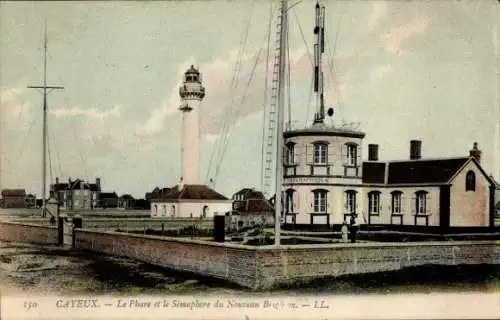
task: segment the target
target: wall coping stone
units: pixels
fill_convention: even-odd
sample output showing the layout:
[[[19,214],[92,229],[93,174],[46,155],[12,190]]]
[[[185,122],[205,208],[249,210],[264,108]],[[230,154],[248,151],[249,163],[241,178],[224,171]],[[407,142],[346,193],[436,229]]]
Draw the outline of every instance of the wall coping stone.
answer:
[[[143,235],[121,232],[93,230],[89,229],[75,229],[79,232],[105,234],[126,237],[130,237],[163,241],[168,241],[191,244],[241,249],[253,251],[278,251],[285,250],[289,251],[298,250],[317,250],[337,248],[339,249],[366,248],[394,248],[392,249],[429,246],[444,246],[451,247],[456,246],[479,245],[495,245],[500,247],[500,241],[490,240],[468,241],[445,241],[413,242],[395,243],[397,242],[363,243],[337,243],[315,244],[289,245],[281,245],[278,247],[273,245],[261,246],[252,246],[233,243],[224,243],[212,242],[201,240],[162,236],[147,235]]]
[[[35,227],[45,229],[57,229],[57,226],[45,226],[36,224],[26,223],[17,222],[11,221],[0,221],[0,224],[4,224],[15,225],[24,226]]]

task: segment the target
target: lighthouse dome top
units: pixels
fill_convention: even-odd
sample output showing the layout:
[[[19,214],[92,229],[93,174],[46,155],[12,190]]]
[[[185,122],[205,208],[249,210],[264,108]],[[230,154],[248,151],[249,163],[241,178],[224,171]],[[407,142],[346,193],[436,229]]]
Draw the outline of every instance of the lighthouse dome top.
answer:
[[[191,65],[189,69],[185,72],[186,75],[191,74],[195,75],[199,75],[200,74],[199,70],[194,67],[194,65]]]

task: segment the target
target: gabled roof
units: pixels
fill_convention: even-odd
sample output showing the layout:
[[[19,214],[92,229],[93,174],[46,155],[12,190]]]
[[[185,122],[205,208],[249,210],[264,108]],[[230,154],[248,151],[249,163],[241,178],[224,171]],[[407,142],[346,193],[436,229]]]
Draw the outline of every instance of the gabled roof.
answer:
[[[62,190],[77,190],[81,188],[80,183],[83,182],[83,189],[94,191],[99,191],[99,186],[95,183],[88,183],[78,178],[78,179],[69,181],[72,183],[67,182],[61,183],[55,183],[51,185],[51,190],[55,191],[56,192]]]
[[[254,199],[240,200],[234,201],[233,209],[236,211],[241,212],[273,212],[274,210],[273,206],[271,204],[268,200],[264,198],[265,199]]]
[[[461,169],[470,158],[466,157],[461,158],[442,159],[430,160],[417,160],[390,162],[388,165],[388,184],[409,184],[432,183],[446,183]]]
[[[489,181],[494,184],[492,179],[488,177],[477,161],[471,157],[419,160],[397,161],[393,161],[385,163],[381,162],[363,162],[363,183],[372,184],[384,184],[387,170],[387,185],[402,184],[438,184],[449,183],[464,166],[470,161],[474,162]]]
[[[118,194],[117,196],[116,192],[101,192],[99,195],[100,199],[110,198],[114,198],[118,199]]]
[[[244,188],[239,191],[233,194],[233,198],[235,198],[237,196],[242,195],[244,200],[249,199],[265,199],[265,198],[262,192],[256,190],[251,188]]]
[[[4,196],[26,196],[26,192],[25,189],[3,189],[1,193],[3,197]]]
[[[162,196],[155,198],[155,200],[181,200],[179,199],[188,200],[229,200],[226,197],[205,185],[184,185],[181,190],[178,185],[172,188],[171,188],[169,192]]]

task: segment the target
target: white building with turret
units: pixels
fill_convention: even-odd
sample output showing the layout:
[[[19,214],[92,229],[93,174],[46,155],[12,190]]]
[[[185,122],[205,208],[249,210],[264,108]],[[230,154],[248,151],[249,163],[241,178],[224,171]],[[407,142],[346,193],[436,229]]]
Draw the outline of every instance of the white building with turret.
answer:
[[[151,217],[182,217],[205,218],[213,217],[214,214],[219,213],[224,214],[232,210],[232,200],[217,192],[204,184],[200,184],[199,161],[199,141],[200,137],[199,126],[199,117],[201,104],[205,96],[205,89],[202,82],[202,75],[193,65],[185,72],[182,85],[179,90],[179,94],[181,101],[179,109],[182,113],[181,167],[181,175],[178,185],[171,188],[166,194],[152,200],[151,207]]]

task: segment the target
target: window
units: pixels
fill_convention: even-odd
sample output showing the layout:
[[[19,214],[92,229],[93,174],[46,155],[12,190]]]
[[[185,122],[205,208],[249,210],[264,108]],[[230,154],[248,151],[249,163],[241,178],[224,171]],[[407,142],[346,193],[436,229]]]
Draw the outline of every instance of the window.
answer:
[[[208,207],[206,204],[203,208],[202,213],[202,218],[203,218],[207,217],[208,213]]]
[[[353,190],[349,190],[345,192],[345,207],[346,213],[347,213],[351,214],[356,212],[356,191]]]
[[[353,144],[347,144],[347,165],[350,166],[357,166],[357,145]]]
[[[315,143],[314,146],[314,164],[317,165],[326,165],[327,163],[327,147],[328,147],[326,143]]]
[[[175,210],[176,212],[175,208],[176,209],[174,204],[173,206],[172,204],[172,216],[175,217]]]
[[[416,192],[416,214],[419,215],[423,215],[427,214],[427,192],[425,191],[420,191]]]
[[[293,196],[294,190],[290,189],[285,191],[285,213],[294,213]]]
[[[295,150],[295,144],[293,143],[287,143],[286,145],[286,149],[285,164],[290,165],[292,165],[296,163]]]
[[[465,190],[468,191],[475,191],[476,184],[475,173],[472,171],[468,171],[466,175],[466,181]]]
[[[158,212],[158,207],[156,203],[154,206],[154,211],[156,215]]]
[[[327,209],[327,191],[325,190],[315,190],[313,191],[314,195],[314,212],[317,213],[326,213]]]
[[[165,203],[163,206],[163,215],[167,215],[167,206]]]
[[[402,199],[402,192],[400,191],[395,191],[393,192],[392,193],[392,201],[391,206],[393,215],[394,214],[399,214],[401,213]]]
[[[372,215],[377,215],[379,214],[380,202],[380,192],[376,191],[373,191],[368,193],[369,210],[369,214]]]

